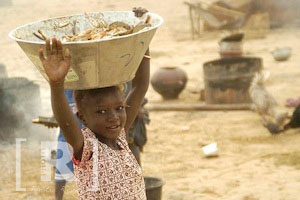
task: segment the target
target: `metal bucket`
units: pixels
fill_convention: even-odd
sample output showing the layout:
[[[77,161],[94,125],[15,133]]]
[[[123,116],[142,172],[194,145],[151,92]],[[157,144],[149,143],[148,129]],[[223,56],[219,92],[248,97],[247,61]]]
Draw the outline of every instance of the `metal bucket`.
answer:
[[[220,54],[221,58],[230,57],[238,57],[243,55],[243,50],[242,46],[243,44],[240,40],[239,42],[227,41],[222,41],[219,43],[220,49]]]
[[[164,185],[164,181],[162,179],[154,177],[144,177],[146,189],[146,192],[147,200],[161,200],[162,192],[162,186]]]
[[[242,57],[234,57],[230,58],[225,58],[208,62],[204,64],[205,97],[205,102],[208,104],[228,104],[251,103],[251,99],[248,92],[250,85],[255,73],[259,72],[262,68],[262,61],[260,58]]]
[[[41,30],[47,38],[55,37],[59,39],[66,35],[72,35],[72,30],[73,26],[69,25],[58,29],[56,25],[77,20],[81,31],[94,28],[91,20],[98,21],[102,19],[108,24],[117,21],[121,21],[131,25],[135,25],[145,19],[146,15],[150,15],[150,21],[151,27],[147,27],[137,33],[105,39],[71,42],[63,42],[63,48],[69,48],[71,55],[71,68],[65,79],[65,89],[84,89],[104,87],[115,85],[133,80],[136,71],[158,27],[163,23],[163,19],[158,15],[151,13],[146,13],[143,17],[139,18],[135,17],[133,11],[109,11],[107,12],[101,12],[86,14],[68,16],[53,18],[41,21],[30,23],[17,28],[9,33],[9,37],[17,42],[42,75],[47,79],[47,76],[39,59],[38,52],[40,47],[45,48],[45,42],[35,37],[32,33]]]

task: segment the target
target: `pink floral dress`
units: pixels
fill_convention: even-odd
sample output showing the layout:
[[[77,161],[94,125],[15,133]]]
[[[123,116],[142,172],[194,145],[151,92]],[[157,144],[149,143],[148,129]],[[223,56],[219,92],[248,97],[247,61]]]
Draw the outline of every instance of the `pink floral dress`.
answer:
[[[73,161],[75,165],[75,170],[74,170],[76,177],[79,199],[90,200],[146,200],[145,187],[141,169],[134,156],[128,146],[125,136],[125,131],[123,130],[117,140],[117,144],[121,150],[114,150],[98,140],[93,132],[89,128],[84,128],[82,131],[84,138],[84,146],[81,161],[77,161],[73,157]]]

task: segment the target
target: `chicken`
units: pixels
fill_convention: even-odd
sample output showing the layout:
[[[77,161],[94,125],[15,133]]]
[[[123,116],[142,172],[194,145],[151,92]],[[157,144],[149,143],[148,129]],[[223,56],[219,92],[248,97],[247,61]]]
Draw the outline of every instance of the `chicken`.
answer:
[[[284,127],[285,130],[292,128],[299,128],[300,126],[300,105],[298,105],[295,109],[294,111],[291,119]]]
[[[253,103],[254,107],[254,108],[259,114],[262,118],[264,122],[264,124],[272,134],[275,134],[280,132],[284,130],[283,126],[288,116],[288,112],[285,112],[287,111],[281,109],[278,104],[274,97],[269,93],[265,87],[264,83],[267,78],[268,78],[269,74],[270,73],[264,72],[266,73],[257,73],[253,79],[249,89],[249,93]]]

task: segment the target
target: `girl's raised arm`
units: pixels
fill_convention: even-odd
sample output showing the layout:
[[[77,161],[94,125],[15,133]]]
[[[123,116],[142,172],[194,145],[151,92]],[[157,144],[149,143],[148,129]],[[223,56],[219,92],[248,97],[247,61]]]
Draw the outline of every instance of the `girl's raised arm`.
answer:
[[[69,105],[64,93],[64,81],[70,67],[70,53],[68,49],[66,49],[64,54],[61,42],[53,38],[52,41],[52,45],[50,45],[50,40],[46,40],[46,57],[45,59],[43,49],[39,49],[39,56],[49,80],[49,84],[51,89],[51,100],[53,112],[56,119],[60,127],[67,142],[72,146],[74,153],[74,157],[80,161],[83,147],[83,136],[79,125],[77,121],[69,107]]]
[[[150,64],[149,53],[149,49],[148,49],[145,54],[146,55],[143,59],[136,73],[135,77],[132,82],[132,89],[128,96],[126,102],[128,106],[126,109],[127,118],[125,126],[125,132],[127,132],[131,126],[137,115],[140,107],[143,101],[145,95],[148,89],[149,84],[150,72]]]
[[[145,95],[148,89],[149,84],[150,72],[150,63],[149,50],[148,48],[143,59],[139,66],[134,79],[132,81],[132,89],[127,98],[126,102],[129,107],[126,110],[127,118],[125,126],[125,132],[127,132],[131,126],[135,119],[139,111],[139,109],[143,101]],[[133,12],[134,12],[136,17],[140,17],[148,11],[147,9],[140,7],[136,8],[133,8]]]

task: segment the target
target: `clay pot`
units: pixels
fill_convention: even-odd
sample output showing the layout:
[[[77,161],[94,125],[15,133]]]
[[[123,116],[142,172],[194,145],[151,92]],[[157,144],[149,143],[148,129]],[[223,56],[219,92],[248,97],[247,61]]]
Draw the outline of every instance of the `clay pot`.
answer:
[[[159,93],[165,99],[176,99],[180,93],[185,87],[187,80],[187,76],[185,72],[181,69],[177,67],[163,67],[159,69],[153,74],[153,75],[151,79],[151,83],[155,91]]]

